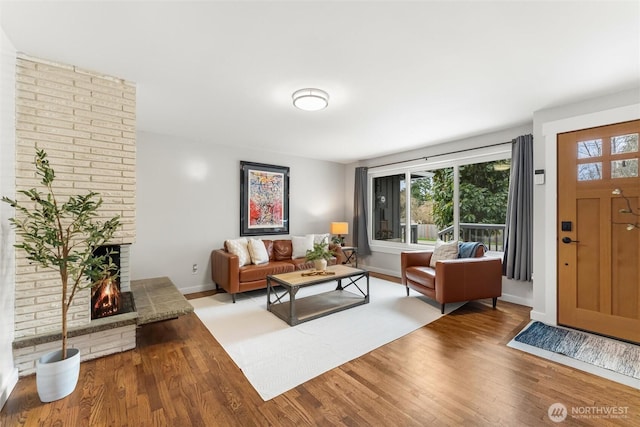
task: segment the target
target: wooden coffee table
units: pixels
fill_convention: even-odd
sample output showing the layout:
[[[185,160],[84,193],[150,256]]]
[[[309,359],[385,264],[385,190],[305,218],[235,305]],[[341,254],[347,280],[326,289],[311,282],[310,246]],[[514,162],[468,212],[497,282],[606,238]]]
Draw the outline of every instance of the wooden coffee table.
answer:
[[[292,326],[353,307],[369,303],[369,272],[364,270],[343,265],[327,266],[327,272],[335,274],[327,275],[304,275],[314,270],[297,271],[293,272],[267,276],[267,310],[271,312]],[[320,293],[296,299],[296,294],[302,288],[333,281],[338,282],[335,290]],[[357,283],[366,278],[366,292],[363,283]]]

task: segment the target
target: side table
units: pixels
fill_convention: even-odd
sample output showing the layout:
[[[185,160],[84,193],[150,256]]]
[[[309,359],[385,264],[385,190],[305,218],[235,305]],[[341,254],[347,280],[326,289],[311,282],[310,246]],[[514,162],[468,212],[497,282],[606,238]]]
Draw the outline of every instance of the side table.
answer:
[[[349,246],[342,246],[341,249],[345,255],[346,259],[342,264],[348,265],[352,265],[357,268],[358,266],[358,255],[357,253],[358,249],[357,247]]]

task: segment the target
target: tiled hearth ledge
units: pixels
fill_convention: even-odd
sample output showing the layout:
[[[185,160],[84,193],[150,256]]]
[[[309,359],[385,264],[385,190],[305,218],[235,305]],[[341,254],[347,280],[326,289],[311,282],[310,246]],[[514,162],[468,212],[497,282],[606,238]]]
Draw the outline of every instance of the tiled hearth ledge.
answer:
[[[136,327],[144,324],[176,318],[194,311],[192,306],[167,277],[131,281],[131,290],[136,311],[92,320],[90,324],[82,327],[70,328],[68,334],[70,347],[80,348],[83,361],[136,348]],[[21,338],[17,339],[13,342],[14,358],[22,376],[31,374],[35,372],[35,360],[43,354],[60,347],[61,333],[53,333]]]
[[[131,290],[138,315],[137,324],[141,325],[154,322],[171,319],[193,312],[194,308],[178,290],[168,277],[160,277],[159,278],[145,279],[131,281]]]

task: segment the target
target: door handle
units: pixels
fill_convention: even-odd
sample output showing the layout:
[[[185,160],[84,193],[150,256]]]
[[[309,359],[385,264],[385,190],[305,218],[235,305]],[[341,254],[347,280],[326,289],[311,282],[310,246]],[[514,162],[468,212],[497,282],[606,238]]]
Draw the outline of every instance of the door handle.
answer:
[[[563,237],[562,240],[562,242],[566,244],[573,243],[577,243],[580,241],[574,240],[570,239],[572,238],[567,237]]]

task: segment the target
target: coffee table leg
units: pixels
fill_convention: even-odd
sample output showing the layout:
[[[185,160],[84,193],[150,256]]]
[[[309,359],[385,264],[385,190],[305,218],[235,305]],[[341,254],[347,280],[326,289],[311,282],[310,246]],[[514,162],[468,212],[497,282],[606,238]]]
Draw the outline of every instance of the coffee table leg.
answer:
[[[267,310],[270,311],[271,311],[271,298],[270,300],[271,294],[271,280],[269,276],[267,276]]]
[[[296,325],[298,322],[296,317],[295,304],[295,296],[299,288],[298,286],[292,286],[290,292],[290,300],[289,309],[290,307],[289,322],[291,326]]]
[[[367,270],[366,274],[367,290],[365,298],[365,303],[369,303],[369,273]]]

